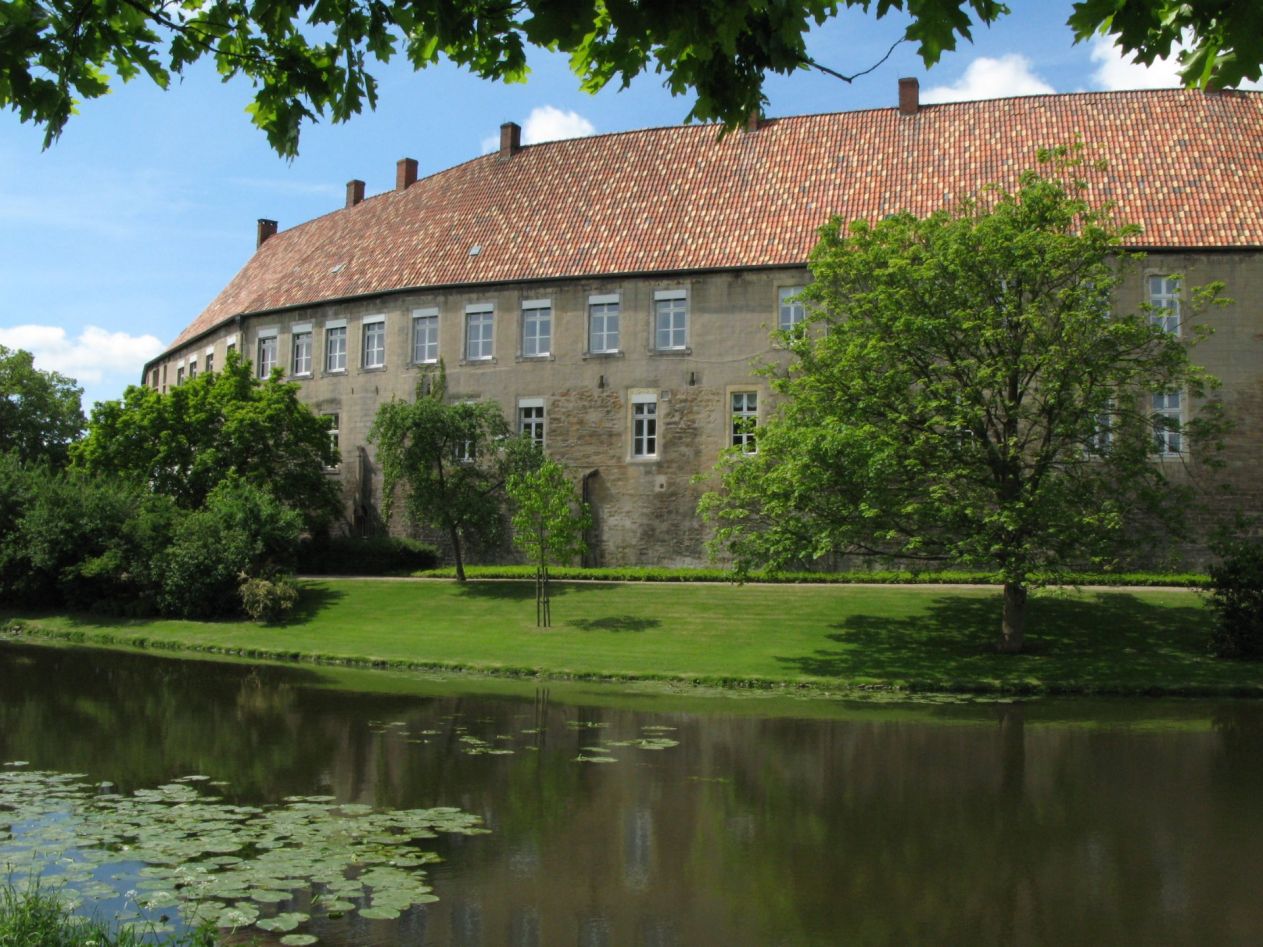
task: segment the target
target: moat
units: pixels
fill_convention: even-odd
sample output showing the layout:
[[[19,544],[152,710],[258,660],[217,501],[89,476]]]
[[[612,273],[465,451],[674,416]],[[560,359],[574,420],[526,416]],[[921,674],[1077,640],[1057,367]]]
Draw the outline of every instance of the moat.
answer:
[[[1263,942],[1262,847],[1263,704],[1241,701],[1097,701],[874,703],[732,697],[705,699],[555,686],[505,685],[203,661],[3,643],[0,651],[0,865],[36,865],[66,891],[84,891],[85,909],[135,911],[176,923],[199,878],[204,917],[226,910],[254,911],[259,920],[305,916],[287,929],[325,944],[546,945],[1053,944],[1250,944]],[[277,945],[290,933],[279,923],[270,930],[243,925],[233,938]],[[59,847],[60,862],[39,863],[39,848]],[[176,839],[198,851],[196,863],[181,857]],[[198,812],[211,813],[201,831],[188,822]],[[218,871],[240,875],[229,891]]]

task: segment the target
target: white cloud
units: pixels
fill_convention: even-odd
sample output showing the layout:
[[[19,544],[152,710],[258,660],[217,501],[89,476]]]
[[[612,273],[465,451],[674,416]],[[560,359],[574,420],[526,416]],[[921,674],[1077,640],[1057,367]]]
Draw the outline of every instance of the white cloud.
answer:
[[[1181,87],[1182,83],[1179,73],[1179,47],[1173,48],[1170,56],[1164,59],[1158,59],[1148,66],[1134,61],[1132,57],[1116,45],[1113,37],[1097,36],[1092,39],[1090,53],[1091,61],[1096,65],[1092,77],[1095,87],[1109,91]],[[1263,90],[1263,82],[1245,82],[1239,88],[1246,89]]]
[[[575,111],[564,111],[549,104],[532,110],[522,128],[522,145],[530,145],[557,140],[590,136],[596,133],[595,126],[587,119]],[[482,154],[487,154],[497,151],[500,145],[499,134],[480,139],[480,149]]]
[[[927,104],[1053,93],[1054,89],[1031,70],[1031,62],[1021,54],[1011,53],[998,58],[980,57],[971,62],[960,79],[953,84],[932,87],[921,94],[921,101]]]
[[[85,389],[111,382],[123,385],[139,382],[143,364],[164,349],[162,341],[151,335],[132,336],[125,332],[113,332],[94,326],[88,326],[77,336],[72,339],[62,327],[28,324],[0,329],[0,344],[12,349],[24,349],[34,354],[34,367],[46,371],[55,371],[76,379]]]
[[[592,136],[596,130],[592,123],[575,111],[563,111],[547,104],[532,110],[524,125],[522,142],[527,145],[556,140]]]

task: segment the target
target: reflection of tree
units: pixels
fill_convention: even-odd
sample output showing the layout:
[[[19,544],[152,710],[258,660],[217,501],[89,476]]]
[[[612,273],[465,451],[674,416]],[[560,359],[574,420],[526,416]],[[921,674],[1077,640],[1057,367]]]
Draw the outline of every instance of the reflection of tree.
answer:
[[[311,791],[330,746],[321,734],[304,726],[293,708],[294,694],[289,682],[303,677],[302,671],[156,659],[147,656],[5,645],[5,660],[0,660],[0,756],[19,749],[34,766],[82,771],[115,782],[123,791],[156,785],[178,774],[203,773],[232,783],[231,792],[257,798]],[[33,663],[8,659],[13,651]]]
[[[35,767],[81,771],[137,789],[192,770],[231,781],[238,800],[264,801],[317,791],[400,809],[449,805],[484,816],[492,835],[432,840],[448,861],[431,874],[441,901],[402,919],[399,942],[454,943],[460,931],[480,930],[485,943],[726,943],[1238,943],[1263,930],[1263,911],[1252,882],[1263,870],[1263,854],[1239,841],[1263,836],[1257,793],[1263,782],[1263,709],[1243,702],[1213,709],[1214,729],[1148,730],[1134,726],[1125,704],[1104,705],[1122,724],[1059,723],[1053,701],[947,709],[942,724],[888,716],[880,707],[848,719],[771,719],[723,714],[650,716],[628,708],[579,708],[538,700],[354,694],[306,686],[310,671],[6,646],[0,653],[0,759],[30,759]],[[576,764],[579,747],[636,737],[644,725],[664,723],[679,746],[660,752],[614,747],[618,764]],[[462,737],[512,736],[513,755],[468,755]]]

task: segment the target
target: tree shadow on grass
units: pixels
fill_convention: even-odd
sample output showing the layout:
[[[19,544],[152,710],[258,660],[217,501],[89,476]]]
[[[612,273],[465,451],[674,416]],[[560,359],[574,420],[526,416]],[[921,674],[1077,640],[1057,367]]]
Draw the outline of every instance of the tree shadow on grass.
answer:
[[[301,624],[312,620],[324,609],[345,597],[345,591],[324,585],[300,584],[300,592],[298,600],[290,614],[279,624],[284,625]]]
[[[661,620],[628,615],[622,615],[593,619],[577,619],[565,623],[582,631],[641,632],[661,626]]]
[[[1086,597],[1048,597],[1031,600],[1026,633],[1027,651],[1017,655],[1000,654],[995,647],[1000,635],[1001,598],[945,594],[932,600],[924,611],[912,616],[854,615],[831,627],[837,630],[824,636],[840,647],[819,649],[811,654],[776,658],[788,670],[820,677],[857,678],[913,682],[919,685],[949,688],[985,681],[1007,686],[1066,686],[1101,691],[1136,691],[1151,687],[1190,687],[1234,682],[1243,675],[1207,658],[1205,644],[1210,618],[1191,594],[1187,604],[1158,604],[1130,594],[1110,592]]]
[[[533,578],[521,580],[507,580],[485,581],[471,580],[463,584],[455,583],[459,595],[482,598],[510,600],[535,600],[535,587]],[[550,582],[550,598],[555,599],[580,592],[598,591],[602,589],[610,589],[618,587],[611,583],[583,583],[581,587],[571,583],[554,580]]]

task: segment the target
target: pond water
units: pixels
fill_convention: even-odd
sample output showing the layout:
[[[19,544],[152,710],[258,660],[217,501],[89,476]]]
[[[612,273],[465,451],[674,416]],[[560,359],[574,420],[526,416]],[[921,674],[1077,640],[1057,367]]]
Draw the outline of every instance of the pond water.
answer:
[[[7,643],[0,645],[0,763],[0,795],[0,860],[30,871],[40,847],[62,857],[45,871],[109,912],[152,899],[143,916],[176,918],[197,888],[207,913],[243,910],[243,943],[486,945],[1117,944],[1263,944],[1263,805],[1263,706],[1244,702],[853,703],[745,698],[692,699],[576,687],[492,684],[212,662]],[[358,693],[363,681],[392,693]]]

